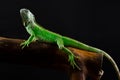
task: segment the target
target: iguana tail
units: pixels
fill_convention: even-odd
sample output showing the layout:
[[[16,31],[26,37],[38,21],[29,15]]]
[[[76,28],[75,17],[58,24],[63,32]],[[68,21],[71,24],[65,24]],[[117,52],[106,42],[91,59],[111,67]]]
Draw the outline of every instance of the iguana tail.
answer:
[[[76,47],[74,48],[82,49],[88,51],[94,52],[97,53],[102,54],[110,61],[114,68],[117,74],[118,78],[118,80],[120,80],[120,73],[119,69],[117,65],[111,56],[107,53],[102,50],[99,49],[85,44],[76,40],[66,37],[63,37],[64,45],[67,46]]]
[[[111,56],[107,53],[103,51],[102,50],[103,55],[110,61],[114,68],[118,77],[118,80],[120,80],[120,72],[118,67],[116,63]]]

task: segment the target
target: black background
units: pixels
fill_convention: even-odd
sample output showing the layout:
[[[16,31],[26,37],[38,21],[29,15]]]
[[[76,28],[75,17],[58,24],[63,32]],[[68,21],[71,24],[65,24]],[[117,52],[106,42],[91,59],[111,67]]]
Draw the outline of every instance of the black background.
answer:
[[[19,14],[19,10],[22,8],[27,8],[31,10],[35,15],[38,23],[50,30],[61,34],[75,39],[95,47],[102,49],[110,54],[114,59],[120,68],[120,60],[119,56],[120,52],[119,48],[120,46],[120,28],[119,30],[120,24],[120,3],[114,0],[104,1],[98,0],[100,1],[74,0],[1,0],[0,3],[0,36],[6,37],[17,38],[27,39],[29,35],[28,34],[25,30],[22,24],[22,22]],[[33,66],[30,66],[14,64],[9,63],[0,61],[0,73],[3,75],[0,75],[1,80],[8,80],[12,79],[21,80],[30,80],[28,79],[37,80],[47,80],[47,77],[48,78],[54,80],[69,80],[68,76],[64,73],[53,70],[40,69]],[[102,76],[102,80],[117,80],[117,77],[111,64],[105,59],[103,64],[103,68],[105,72],[103,78]],[[46,79],[42,79],[44,76]]]

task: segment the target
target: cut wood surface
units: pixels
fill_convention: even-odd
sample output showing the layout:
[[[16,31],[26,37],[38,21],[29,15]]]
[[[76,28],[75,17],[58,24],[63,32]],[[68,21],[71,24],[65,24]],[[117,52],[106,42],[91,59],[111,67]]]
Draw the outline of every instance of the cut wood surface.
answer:
[[[43,43],[45,42],[41,42],[35,41],[37,42],[33,42],[28,46],[30,47],[26,47],[23,49],[21,49],[20,43],[24,41],[23,39],[14,39],[10,38],[0,37],[0,60],[4,62],[8,62],[10,63],[30,65],[37,66],[41,68],[52,68],[57,70],[66,71],[68,74],[70,78],[70,80],[88,80],[86,79],[95,80],[100,80],[100,79],[103,74],[102,67],[102,63],[103,55],[92,52],[90,52],[83,50],[78,49],[71,47],[66,47],[69,48],[77,57],[75,59],[76,62],[82,70],[81,71],[76,68],[74,70],[72,67],[69,63],[68,60],[68,56],[62,51],[58,49],[57,45],[53,44]]]

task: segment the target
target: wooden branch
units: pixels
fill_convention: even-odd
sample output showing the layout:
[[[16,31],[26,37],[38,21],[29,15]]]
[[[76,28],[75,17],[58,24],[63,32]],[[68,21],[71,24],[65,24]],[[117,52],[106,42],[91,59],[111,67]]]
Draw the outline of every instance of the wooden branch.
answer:
[[[102,60],[103,56],[100,54],[95,53],[70,47],[67,47],[79,58],[76,58],[77,65],[78,64],[81,68],[83,70],[79,71],[77,68],[73,69],[71,65],[70,65],[68,61],[68,57],[64,52],[59,50],[56,44],[50,44],[41,42],[41,43],[36,41],[30,44],[29,47],[26,47],[22,50],[19,44],[25,40],[19,39],[15,39],[0,37],[0,60],[12,63],[21,64],[28,64],[40,67],[41,68],[53,68],[58,70],[62,70],[68,72],[70,79],[71,80],[87,80],[89,78],[91,80],[99,80],[101,77],[103,73],[102,68],[101,70]]]

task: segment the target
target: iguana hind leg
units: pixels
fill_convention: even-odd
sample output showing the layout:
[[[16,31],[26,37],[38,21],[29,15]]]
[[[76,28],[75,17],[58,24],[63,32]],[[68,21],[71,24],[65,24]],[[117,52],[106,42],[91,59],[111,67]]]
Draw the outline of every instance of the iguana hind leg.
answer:
[[[60,49],[64,51],[68,56],[68,60],[74,69],[76,67],[80,70],[82,69],[76,64],[75,60],[75,56],[68,48],[64,47],[64,44],[62,39],[57,39],[57,44],[59,48]]]

